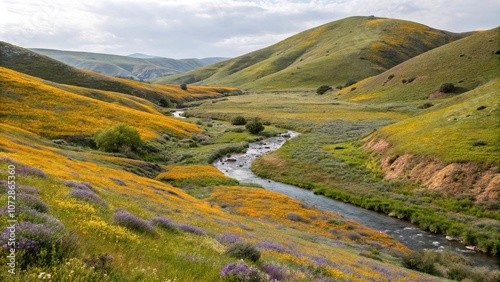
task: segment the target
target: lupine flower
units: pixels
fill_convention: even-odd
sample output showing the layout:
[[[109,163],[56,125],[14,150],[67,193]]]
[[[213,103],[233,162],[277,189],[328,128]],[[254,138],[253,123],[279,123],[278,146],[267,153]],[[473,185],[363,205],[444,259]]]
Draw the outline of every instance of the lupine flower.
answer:
[[[242,240],[239,235],[231,233],[221,233],[215,237],[216,240],[221,243],[227,245],[242,241]]]
[[[64,227],[61,222],[52,222],[49,224],[40,224],[28,222],[25,221],[15,226],[15,231],[17,236],[17,240],[15,248],[24,250],[29,253],[37,253],[41,248],[47,249],[51,248],[52,244],[57,241]],[[0,243],[3,249],[12,248],[8,245],[8,240],[11,231],[7,226],[0,235]]]
[[[27,166],[24,166],[16,168],[16,173],[20,175],[25,176],[31,175],[40,177],[45,178],[47,177],[47,174],[40,169]]]
[[[118,225],[123,226],[127,228],[141,232],[148,233],[154,232],[154,227],[148,222],[138,217],[131,213],[124,210],[119,210],[114,214],[113,219],[114,223]]]
[[[177,224],[171,220],[165,217],[154,217],[156,218],[151,218],[150,221],[152,225],[160,227],[168,230],[172,230],[177,229]]]
[[[90,184],[81,182],[71,181],[73,180],[67,180],[69,181],[65,181],[64,184],[65,185],[69,187],[71,187],[83,190],[95,191],[95,187],[94,189]]]
[[[261,273],[257,269],[250,267],[246,264],[242,262],[235,262],[227,265],[221,270],[220,275],[228,281],[256,282],[259,282],[264,280]]]
[[[70,193],[73,197],[78,199],[86,201],[91,202],[97,203],[103,205],[107,205],[107,203],[99,197],[89,190],[76,189],[72,189]]]
[[[197,227],[187,224],[177,224],[177,226],[180,230],[191,233],[199,235],[203,235],[207,233],[203,230]]]
[[[40,212],[47,212],[49,208],[47,204],[37,197],[33,195],[21,193],[17,195],[17,198],[20,204],[20,207],[27,207],[31,208]]]

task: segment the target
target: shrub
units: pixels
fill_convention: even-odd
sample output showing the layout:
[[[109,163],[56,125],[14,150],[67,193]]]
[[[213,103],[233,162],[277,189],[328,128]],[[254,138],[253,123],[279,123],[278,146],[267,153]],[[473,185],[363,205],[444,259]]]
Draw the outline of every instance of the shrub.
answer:
[[[319,87],[316,92],[317,94],[321,95],[332,89],[333,88],[327,85],[323,85]]]
[[[245,125],[247,123],[246,119],[242,116],[238,116],[236,117],[232,120],[232,124],[235,125]]]
[[[187,90],[187,84],[183,83],[184,84],[180,84],[180,88],[185,91]]]
[[[472,145],[475,146],[484,146],[486,145],[486,141],[480,139],[475,141],[474,141]]]
[[[391,80],[393,77],[394,79],[394,76],[396,75],[392,74],[388,76],[387,80]]]
[[[221,270],[220,274],[224,279],[225,281],[236,282],[256,282],[265,281],[258,270],[252,267],[251,267],[244,263],[240,262],[235,262],[227,265]]]
[[[98,149],[108,152],[121,152],[126,153],[138,148],[142,143],[140,136],[138,132],[135,128],[123,123],[119,123],[109,128],[102,130],[97,131],[94,136],[94,139]]]
[[[344,86],[345,87],[343,88],[348,87],[356,83],[356,81],[352,80],[350,80],[346,82]]]
[[[257,134],[261,132],[265,129],[264,125],[257,119],[255,119],[249,123],[247,123],[245,127],[251,134]]]
[[[453,91],[455,87],[453,83],[444,83],[444,85],[443,83],[439,89],[439,91],[446,93],[452,92]]]
[[[435,105],[429,102],[427,102],[417,108],[422,109],[426,109],[431,107]]]
[[[258,261],[261,255],[260,253],[254,245],[250,243],[240,242],[236,242],[228,247],[226,251],[226,253],[230,256],[240,259],[248,259],[254,262]]]
[[[423,272],[434,275],[438,274],[434,264],[437,260],[437,253],[433,252],[425,251],[419,251],[417,252],[413,252],[403,257],[402,264],[407,268]]]
[[[154,232],[154,228],[151,224],[144,220],[135,216],[135,215],[124,210],[118,210],[113,216],[113,222],[118,225],[125,227],[129,229],[144,233],[150,233]]]

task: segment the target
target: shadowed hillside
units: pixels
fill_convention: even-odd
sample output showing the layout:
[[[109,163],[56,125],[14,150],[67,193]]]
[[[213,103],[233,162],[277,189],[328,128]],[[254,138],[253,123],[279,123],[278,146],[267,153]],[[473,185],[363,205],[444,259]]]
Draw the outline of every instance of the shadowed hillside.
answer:
[[[352,17],[323,25],[300,33],[271,46],[236,58],[186,73],[156,80],[177,83],[195,83],[217,85],[229,85],[247,89],[270,89],[315,88],[322,84],[337,85],[343,85],[349,81],[355,81],[378,74],[404,61],[417,55],[460,38],[465,35],[436,30],[420,24],[401,20],[370,17]]]

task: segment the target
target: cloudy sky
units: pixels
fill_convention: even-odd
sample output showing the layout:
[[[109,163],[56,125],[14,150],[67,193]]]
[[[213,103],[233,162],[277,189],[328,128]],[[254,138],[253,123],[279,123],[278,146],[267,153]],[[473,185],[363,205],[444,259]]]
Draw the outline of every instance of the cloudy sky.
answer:
[[[0,0],[0,40],[28,48],[44,48],[105,53],[127,55],[136,52],[174,58],[209,57],[215,56],[234,57],[272,44],[304,30],[332,21],[355,15],[371,15],[416,21],[435,28],[457,32],[485,29],[490,29],[500,25],[500,0],[310,0],[121,0]]]

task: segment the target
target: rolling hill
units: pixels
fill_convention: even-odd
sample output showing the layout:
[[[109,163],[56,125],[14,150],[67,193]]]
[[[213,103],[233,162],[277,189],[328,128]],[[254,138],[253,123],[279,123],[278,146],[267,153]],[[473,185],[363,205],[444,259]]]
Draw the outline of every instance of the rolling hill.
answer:
[[[470,36],[434,49],[406,61],[374,77],[369,78],[338,92],[341,98],[345,100],[375,103],[411,101],[450,97],[472,90],[500,76],[499,62],[500,58],[500,27],[490,30],[478,32]],[[455,88],[451,94],[439,93],[439,87],[445,83],[453,83]],[[351,91],[352,87],[356,87],[355,91]]]
[[[97,73],[75,68],[46,56],[34,52],[29,50],[0,41],[0,66],[33,76],[52,81],[61,84],[65,84],[101,90],[118,92],[135,96],[149,100],[156,104],[167,105],[171,102],[181,103],[187,101],[212,97],[221,97],[229,93],[238,91],[234,88],[224,87],[205,87],[191,86],[185,91],[180,88],[179,85],[155,85],[148,83],[144,83],[128,79],[117,78]]]
[[[322,84],[333,85],[343,85],[349,81],[358,81],[364,78],[376,75],[406,60],[437,47],[466,36],[466,34],[457,34],[434,29],[420,24],[401,20],[371,17],[351,17],[323,25],[300,33],[271,46],[236,58],[215,64],[182,74],[153,80],[157,82],[209,84],[213,85],[228,85],[246,89],[275,89],[316,88]]]
[[[199,59],[192,58],[190,59],[175,59],[149,56],[141,54],[133,56],[121,56],[117,55],[83,52],[66,51],[36,48],[30,50],[47,56],[74,67],[117,77],[123,77],[143,80],[186,72],[203,66],[219,62],[229,58],[216,57]]]

